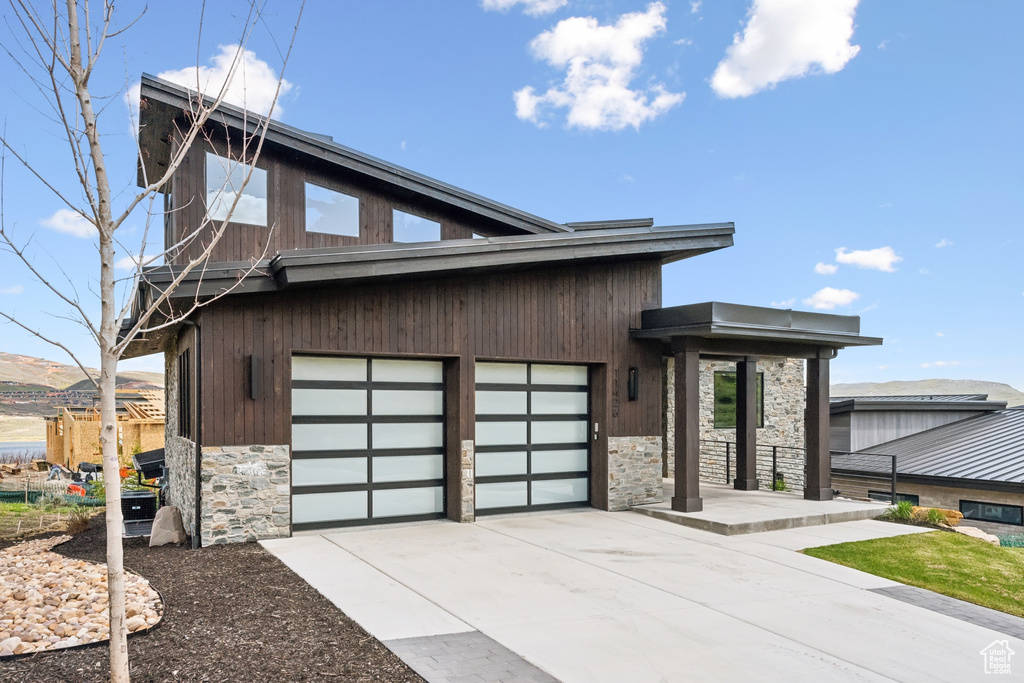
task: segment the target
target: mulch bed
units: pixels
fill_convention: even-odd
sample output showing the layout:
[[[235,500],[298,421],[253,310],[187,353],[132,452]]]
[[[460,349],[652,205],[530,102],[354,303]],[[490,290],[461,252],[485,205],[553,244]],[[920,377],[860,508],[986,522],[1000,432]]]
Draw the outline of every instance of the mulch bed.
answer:
[[[221,545],[199,550],[172,546],[149,549],[147,539],[126,539],[125,566],[149,579],[165,600],[164,617],[157,629],[128,640],[132,681],[423,681],[402,661],[258,544]],[[109,681],[108,647],[104,645],[46,653],[0,662],[0,681]],[[64,555],[97,562],[105,562],[105,533],[103,517],[93,518],[89,529],[53,550]]]

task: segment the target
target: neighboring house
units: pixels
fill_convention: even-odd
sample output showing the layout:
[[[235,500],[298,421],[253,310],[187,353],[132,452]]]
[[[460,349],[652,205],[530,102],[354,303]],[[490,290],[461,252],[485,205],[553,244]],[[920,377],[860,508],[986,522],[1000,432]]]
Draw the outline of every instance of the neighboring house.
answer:
[[[163,448],[165,438],[165,397],[162,391],[143,390],[139,391],[119,391],[117,398],[117,439],[119,460],[124,467],[132,464],[131,456],[137,452]],[[82,462],[99,463],[103,460],[99,437],[101,425],[99,411],[94,408],[60,407],[57,416],[46,417],[46,460],[52,464],[58,464],[75,471]]]
[[[959,510],[967,523],[995,533],[1024,533],[1024,406],[1006,409],[1003,402],[987,401],[984,395],[973,396],[881,397],[833,399],[833,436],[870,444],[855,451],[859,454],[895,456],[897,464],[896,490],[898,500],[907,500],[917,505]],[[836,473],[832,485],[846,495],[866,490],[869,496],[881,500],[890,500],[891,480],[881,478],[856,481]],[[857,435],[858,406],[872,416],[863,434]],[[897,427],[904,434],[915,426],[914,433],[879,442],[878,434]],[[835,419],[837,414],[851,416],[853,428],[847,433],[846,422]],[[930,428],[926,425],[934,419],[946,422]],[[867,473],[871,468],[866,459],[860,467]],[[885,415],[888,404],[892,414]]]
[[[994,410],[1006,408],[1006,402],[988,401],[985,394],[964,395],[905,395],[833,397],[830,404],[831,424],[831,450],[839,452],[857,451],[881,443]]]
[[[655,226],[651,219],[574,223],[552,222],[345,148],[330,139],[270,121],[263,151],[232,221],[205,268],[194,270],[169,297],[175,311],[220,294],[225,295],[178,322],[133,341],[127,355],[166,354],[167,454],[171,502],[181,509],[187,528],[202,545],[289,535],[295,531],[443,517],[469,522],[479,515],[587,505],[611,511],[662,499],[663,357],[673,358],[675,510],[700,510],[701,363],[719,361],[734,372],[735,488],[757,489],[758,360],[795,378],[807,370],[806,424],[783,429],[807,445],[805,497],[829,499],[828,362],[841,348],[882,343],[859,334],[859,318],[717,303],[662,308],[662,265],[733,245],[733,225]],[[204,140],[189,151],[169,186],[164,243],[187,242],[164,266],[145,269],[133,316],[209,243],[205,217],[222,218],[225,195],[245,168],[226,159],[254,118],[225,104]],[[141,85],[140,171],[153,178],[166,167],[192,93],[146,75]]]

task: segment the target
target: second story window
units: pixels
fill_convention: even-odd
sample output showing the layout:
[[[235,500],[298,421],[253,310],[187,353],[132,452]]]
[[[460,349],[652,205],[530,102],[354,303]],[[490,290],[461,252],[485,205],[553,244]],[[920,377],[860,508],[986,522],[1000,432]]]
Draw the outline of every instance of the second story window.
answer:
[[[393,210],[393,242],[422,242],[441,241],[441,223],[398,210]]]
[[[348,195],[307,182],[305,182],[305,224],[307,232],[323,233],[335,235],[359,237],[359,198]]]
[[[213,154],[206,153],[206,197],[207,215],[211,220],[220,221],[230,218],[230,222],[267,227],[267,174],[266,170]]]

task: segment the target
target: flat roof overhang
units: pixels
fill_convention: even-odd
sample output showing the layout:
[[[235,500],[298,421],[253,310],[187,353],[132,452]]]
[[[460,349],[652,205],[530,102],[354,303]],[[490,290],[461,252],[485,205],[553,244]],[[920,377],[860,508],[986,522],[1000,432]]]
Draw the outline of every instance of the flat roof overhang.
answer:
[[[682,344],[696,344],[703,356],[727,359],[754,356],[768,356],[802,358],[819,358],[824,350],[834,350],[854,346],[873,346],[882,344],[882,338],[860,336],[860,316],[844,316],[716,302],[705,303],[647,310],[642,313],[641,327],[630,331],[632,338],[658,340],[670,347]]]
[[[406,244],[394,243],[333,248],[289,250],[278,253],[274,258],[253,264],[242,262],[209,264],[189,272],[169,296],[172,305],[219,296],[279,292],[330,285],[406,279],[434,276],[450,277],[554,266],[623,261],[655,260],[663,264],[732,246],[735,229],[732,223],[684,226],[590,229],[567,233],[535,234]],[[180,266],[160,266],[144,269],[136,310],[146,309],[183,272]],[[150,339],[140,339],[132,343],[124,357],[129,358],[159,351],[167,332]]]
[[[930,412],[934,411],[951,412],[987,412],[1005,409],[1007,402],[981,400],[942,400],[931,401],[913,400],[901,401],[888,399],[884,400],[873,400],[869,398],[854,398],[833,398],[830,403],[830,413],[834,415],[855,412]]]

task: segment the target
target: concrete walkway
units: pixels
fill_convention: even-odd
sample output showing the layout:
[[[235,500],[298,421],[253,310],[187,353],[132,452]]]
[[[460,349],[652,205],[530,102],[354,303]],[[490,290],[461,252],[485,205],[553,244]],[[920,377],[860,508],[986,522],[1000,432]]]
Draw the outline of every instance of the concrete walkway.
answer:
[[[918,532],[916,528],[864,521],[738,536],[719,536],[632,513],[587,511],[490,519],[472,524],[441,523],[416,526],[362,529],[263,542],[265,546],[384,644],[423,646],[480,641],[481,656],[430,656],[430,670],[418,669],[432,681],[536,680],[587,681],[958,681],[986,680],[980,651],[995,640],[1008,640],[1011,649],[1024,654],[1024,641],[875,592],[898,584],[794,552],[806,547]]]
[[[839,499],[827,501],[805,500],[799,493],[763,491],[738,491],[726,484],[701,482],[701,494],[704,504],[702,512],[682,513],[671,510],[671,499],[674,493],[674,480],[664,479],[664,502],[632,507],[634,512],[705,531],[726,535],[736,535],[813,526],[875,518],[889,506],[882,503]]]

